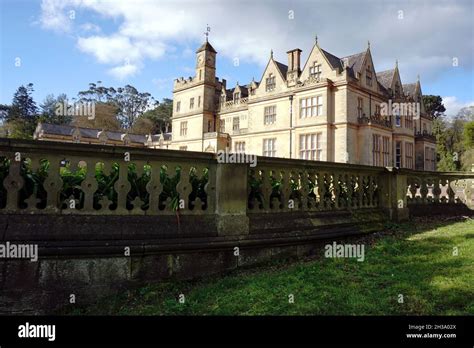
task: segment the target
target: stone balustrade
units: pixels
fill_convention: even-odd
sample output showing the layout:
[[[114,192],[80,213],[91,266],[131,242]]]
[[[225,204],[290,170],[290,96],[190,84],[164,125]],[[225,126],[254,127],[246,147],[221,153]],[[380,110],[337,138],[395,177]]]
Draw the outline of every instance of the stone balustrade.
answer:
[[[314,253],[321,241],[382,230],[386,222],[405,220],[412,215],[434,215],[442,213],[474,214],[474,173],[441,173],[325,162],[259,157],[254,168],[247,163],[219,163],[216,155],[207,153],[98,145],[0,139],[0,217],[1,243],[35,243],[38,247],[38,263],[20,259],[0,259],[0,313],[50,314],[68,303],[69,294],[74,293],[82,304],[93,302],[100,296],[114,294],[121,289],[170,278],[186,279],[218,273],[280,257],[299,257]]]

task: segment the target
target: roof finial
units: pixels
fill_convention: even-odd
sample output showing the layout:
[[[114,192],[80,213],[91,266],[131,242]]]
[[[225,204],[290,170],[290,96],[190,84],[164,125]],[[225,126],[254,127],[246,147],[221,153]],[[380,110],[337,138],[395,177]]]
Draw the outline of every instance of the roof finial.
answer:
[[[270,56],[273,60],[273,49],[271,49]]]
[[[398,68],[398,59],[396,59],[396,68]]]
[[[211,29],[207,23],[206,28],[206,32],[205,30],[204,34],[206,37],[206,42],[208,42],[208,37]]]
[[[368,40],[367,43],[368,49],[370,49],[370,40]]]
[[[319,36],[315,35],[315,44],[318,45],[318,37]]]

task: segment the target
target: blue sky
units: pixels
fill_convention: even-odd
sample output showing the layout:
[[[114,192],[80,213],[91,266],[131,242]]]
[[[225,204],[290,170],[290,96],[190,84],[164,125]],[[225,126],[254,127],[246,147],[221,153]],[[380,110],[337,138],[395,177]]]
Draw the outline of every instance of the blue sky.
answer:
[[[474,104],[474,7],[472,1],[341,1],[312,0],[274,1],[266,0],[255,2],[246,1],[140,0],[131,1],[73,0],[2,0],[1,5],[1,32],[0,103],[10,103],[14,92],[21,84],[33,83],[35,87],[34,97],[39,105],[47,94],[65,93],[72,99],[81,90],[87,89],[89,82],[103,81],[103,85],[116,87],[131,84],[140,90],[149,92],[157,99],[171,96],[173,78],[194,75],[195,50],[204,40],[203,33],[208,23],[211,28],[210,41],[218,52],[217,76],[228,79],[228,86],[247,83],[254,77],[259,80],[272,48],[276,59],[286,64],[286,50],[298,47],[303,49],[302,58],[304,63],[317,33],[321,47],[340,57],[365,50],[370,39],[376,71],[392,68],[398,58],[403,83],[415,82],[417,73],[421,75],[423,93],[442,95],[450,115],[462,107]],[[452,66],[453,57],[458,59],[458,66]],[[14,66],[20,58],[20,66]]]

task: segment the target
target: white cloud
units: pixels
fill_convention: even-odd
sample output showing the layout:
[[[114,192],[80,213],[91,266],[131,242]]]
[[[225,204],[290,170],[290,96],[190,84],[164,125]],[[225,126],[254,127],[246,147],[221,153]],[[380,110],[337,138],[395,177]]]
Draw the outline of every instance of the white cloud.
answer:
[[[453,96],[445,96],[447,97],[442,97],[443,103],[446,109],[446,110],[445,114],[449,117],[455,117],[461,108],[469,106],[474,106],[474,100],[467,102],[463,102],[458,100],[457,97]]]
[[[99,63],[121,66],[127,58],[132,64],[145,64],[146,59],[158,59],[166,53],[174,52],[178,45],[185,47],[180,54],[185,56],[200,42],[204,40],[203,33],[207,25],[211,26],[210,41],[219,53],[219,59],[231,59],[238,57],[241,63],[253,62],[262,66],[268,61],[270,49],[274,50],[276,59],[286,63],[286,51],[298,47],[304,50],[302,60],[306,58],[314,41],[314,35],[318,33],[320,46],[339,57],[362,51],[366,48],[366,41],[370,40],[376,69],[380,71],[394,66],[395,58],[399,60],[403,83],[414,82],[417,74],[421,74],[424,83],[438,78],[440,69],[447,69],[453,57],[458,57],[465,68],[471,69],[473,64],[472,48],[474,44],[472,33],[472,1],[455,1],[435,0],[428,2],[410,2],[361,0],[356,2],[322,1],[309,1],[291,2],[278,0],[269,2],[241,1],[223,2],[204,0],[163,0],[159,1],[141,0],[114,0],[113,5],[107,0],[43,0],[41,18],[43,27],[51,29],[68,28],[72,25],[66,16],[68,8],[75,8],[90,12],[103,20],[109,20],[118,25],[116,30],[107,35],[80,33],[77,43],[80,50],[95,57]],[[399,19],[399,10],[403,10],[403,19]]]
[[[126,78],[135,76],[139,69],[137,65],[129,64],[125,64],[123,65],[117,66],[108,70],[108,73],[113,76],[117,79],[119,80],[123,80]]]

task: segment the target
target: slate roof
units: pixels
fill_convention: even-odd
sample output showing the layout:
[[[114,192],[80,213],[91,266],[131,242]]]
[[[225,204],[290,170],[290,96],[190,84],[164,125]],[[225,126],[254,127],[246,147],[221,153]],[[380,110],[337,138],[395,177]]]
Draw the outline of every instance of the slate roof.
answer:
[[[396,69],[389,69],[391,70],[386,70],[381,72],[377,72],[376,74],[378,82],[386,89],[387,89],[391,88],[391,84],[394,76],[395,70]]]
[[[284,64],[277,61],[275,61],[276,64],[278,68],[283,76],[284,80],[286,80],[287,73],[288,69],[288,66]]]
[[[218,53],[216,51],[208,41],[207,41],[201,45],[197,50],[196,53],[198,53],[202,51],[209,51],[214,53]]]
[[[45,134],[64,136],[71,136],[76,128],[75,126],[65,125],[59,125],[44,123],[39,123],[35,135],[41,131]],[[78,127],[80,134],[81,138],[93,138],[97,139],[98,135],[101,130],[97,129],[86,128]],[[142,135],[138,134],[128,133],[129,138],[130,142],[134,143],[145,144],[147,139],[146,135]],[[122,137],[127,133],[115,131],[105,131],[108,139],[118,141],[122,141]],[[153,141],[158,141],[160,135],[152,135]],[[168,140],[167,137],[171,137],[171,133],[165,133],[165,140]]]
[[[355,78],[357,77],[357,73],[360,72],[366,53],[366,51],[344,57],[341,58],[340,61],[344,62],[344,66],[348,68],[348,71],[351,76]]]
[[[409,96],[414,97],[415,95],[416,87],[417,83],[411,83],[409,84],[403,84],[403,90],[407,96]]]
[[[321,50],[324,55],[334,69],[338,69],[342,70],[343,66],[341,59],[330,53],[322,49]]]

